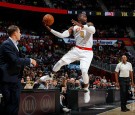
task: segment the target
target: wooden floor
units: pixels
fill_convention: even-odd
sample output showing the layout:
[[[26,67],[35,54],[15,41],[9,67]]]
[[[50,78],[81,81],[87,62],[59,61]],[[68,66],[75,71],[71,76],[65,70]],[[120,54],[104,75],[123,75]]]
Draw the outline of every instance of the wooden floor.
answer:
[[[127,112],[121,112],[121,108],[119,107],[105,112],[98,114],[99,115],[135,115],[135,102],[132,103],[127,105],[127,107],[131,110]]]
[[[107,103],[99,105],[95,105],[91,107],[82,108],[80,111],[76,110],[71,110],[71,113],[66,113],[68,114],[62,113],[59,115],[135,115],[135,100],[129,100],[127,101],[128,105],[127,103],[127,108],[128,108],[131,110],[127,112],[121,112],[120,103],[121,102],[116,102],[108,104]]]

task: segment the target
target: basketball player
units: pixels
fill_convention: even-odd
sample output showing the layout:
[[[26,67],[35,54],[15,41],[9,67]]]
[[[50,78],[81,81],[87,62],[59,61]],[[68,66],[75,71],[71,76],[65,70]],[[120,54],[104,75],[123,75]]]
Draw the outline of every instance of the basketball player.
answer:
[[[84,102],[87,103],[90,101],[90,91],[88,90],[89,86],[89,81],[88,70],[90,66],[93,56],[92,45],[93,47],[93,35],[95,32],[95,28],[92,22],[87,23],[87,17],[85,13],[80,13],[78,16],[78,22],[72,19],[71,22],[72,22],[74,26],[71,27],[67,30],[62,33],[56,31],[50,28],[49,26],[45,25],[45,26],[51,33],[60,38],[63,38],[68,37],[72,34],[73,34],[76,41],[76,46],[72,49],[66,54],[54,65],[53,70],[55,72],[59,71],[62,66],[69,64],[77,60],[81,61],[80,62],[80,67],[82,74],[84,85],[84,90],[86,90],[86,92],[84,94]]]

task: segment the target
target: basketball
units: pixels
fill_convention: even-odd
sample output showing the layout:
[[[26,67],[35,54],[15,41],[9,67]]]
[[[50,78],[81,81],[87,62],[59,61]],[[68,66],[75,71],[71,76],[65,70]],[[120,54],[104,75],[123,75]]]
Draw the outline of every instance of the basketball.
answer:
[[[54,18],[51,14],[47,14],[45,15],[44,16],[42,21],[44,25],[45,23],[47,26],[51,26],[54,22]]]

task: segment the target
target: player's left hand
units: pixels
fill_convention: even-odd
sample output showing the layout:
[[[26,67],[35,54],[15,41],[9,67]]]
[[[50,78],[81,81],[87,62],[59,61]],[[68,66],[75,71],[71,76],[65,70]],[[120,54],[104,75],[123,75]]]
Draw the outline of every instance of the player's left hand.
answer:
[[[83,29],[83,25],[80,23],[72,19],[71,21],[75,27],[75,25],[82,27]]]

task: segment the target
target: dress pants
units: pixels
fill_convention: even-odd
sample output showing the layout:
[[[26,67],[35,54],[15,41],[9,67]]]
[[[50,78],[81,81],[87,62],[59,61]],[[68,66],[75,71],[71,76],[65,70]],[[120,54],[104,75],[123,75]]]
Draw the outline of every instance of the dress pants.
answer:
[[[21,84],[20,80],[16,83],[12,83],[4,82],[0,83],[0,89],[3,96],[2,102],[1,107],[2,105],[2,110],[0,111],[4,114],[2,115],[18,115],[19,107],[20,98],[21,90]]]
[[[127,78],[123,77],[119,77],[120,93],[121,107],[122,110],[124,110],[128,107],[126,107],[128,96],[129,85],[130,83],[130,79],[128,76]]]

